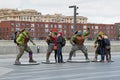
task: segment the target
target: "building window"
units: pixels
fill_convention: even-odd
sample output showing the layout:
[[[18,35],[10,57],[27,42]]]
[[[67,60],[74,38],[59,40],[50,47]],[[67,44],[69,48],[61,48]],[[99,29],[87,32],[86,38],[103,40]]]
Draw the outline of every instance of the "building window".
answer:
[[[53,25],[51,23],[50,27],[53,28]]]
[[[102,27],[102,26],[99,27],[101,31]]]
[[[48,24],[45,24],[45,28],[48,28]]]
[[[109,34],[109,30],[106,30],[106,34]]]
[[[34,28],[31,28],[31,32],[34,32]]]
[[[113,29],[113,26],[111,26],[111,29]]]
[[[16,23],[16,27],[20,27],[20,23]]]
[[[62,32],[62,28],[61,30],[59,27],[58,32]]]
[[[64,30],[64,34],[66,34],[66,30]]]
[[[31,27],[34,27],[34,24],[31,24]]]
[[[20,29],[21,28],[16,28],[16,31],[19,31]]]
[[[48,32],[50,30],[47,28],[46,27],[45,32]]]
[[[25,26],[25,23],[20,24],[23,26]]]
[[[95,26],[95,29],[98,29],[98,26]]]
[[[12,28],[11,31],[14,32],[14,28]]]
[[[111,28],[108,26],[106,26],[106,30],[109,30]]]
[[[23,21],[23,16],[22,17],[21,15],[20,20]]]
[[[81,26],[77,27],[81,30],[83,29],[83,26]]]
[[[72,27],[71,25],[71,29],[74,29],[73,25]]]
[[[66,27],[68,26],[64,25],[64,29],[68,28]]]
[[[94,33],[98,33],[98,29],[94,30],[96,32]]]
[[[86,29],[88,27],[85,25],[84,24],[83,29]]]
[[[39,24],[36,24],[36,27],[39,27]]]
[[[64,22],[64,19],[61,19],[61,22]]]
[[[54,28],[57,28],[57,25],[55,23]]]
[[[11,23],[11,27],[14,27],[14,23]]]
[[[58,28],[62,28],[62,25],[58,25]]]
[[[93,30],[94,28],[94,26],[90,26],[92,27]]]
[[[26,26],[29,26],[28,22],[27,24],[26,22]]]
[[[51,22],[55,22],[55,21],[54,17],[51,21]]]

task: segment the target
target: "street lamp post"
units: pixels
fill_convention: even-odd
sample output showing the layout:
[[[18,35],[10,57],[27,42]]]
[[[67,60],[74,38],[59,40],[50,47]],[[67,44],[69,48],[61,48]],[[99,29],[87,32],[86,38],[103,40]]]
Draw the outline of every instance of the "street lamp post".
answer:
[[[78,13],[76,13],[76,10],[80,7],[78,7],[75,5],[71,6],[68,7],[70,8],[74,8],[74,24],[73,29],[74,27],[73,31],[74,30],[73,32],[75,32],[77,27],[76,24],[76,15],[78,15]]]

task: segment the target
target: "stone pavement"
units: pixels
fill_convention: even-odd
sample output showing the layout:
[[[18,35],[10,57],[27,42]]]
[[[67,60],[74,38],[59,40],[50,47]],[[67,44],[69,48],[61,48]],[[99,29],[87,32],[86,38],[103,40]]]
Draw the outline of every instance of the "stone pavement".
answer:
[[[44,53],[40,54],[34,54],[34,58],[39,62],[40,62],[40,65],[30,65],[18,66],[14,65],[13,66],[16,55],[17,54],[8,54],[0,55],[0,80],[120,80],[120,56],[119,52],[112,52],[112,60],[116,61],[115,62],[107,63],[109,62],[99,63],[101,62],[97,63],[92,62],[88,63],[73,63],[51,64],[42,64],[41,62],[45,60],[45,55]],[[83,60],[84,58],[83,54],[81,52],[76,54],[76,57],[73,57],[73,59],[79,59]],[[24,54],[21,59],[21,61],[28,61],[28,54]],[[68,54],[66,53],[63,54],[64,60],[65,61],[66,61],[68,57]],[[94,54],[93,53],[89,53],[89,58],[92,60],[94,56]],[[51,62],[52,61],[54,60],[54,56],[52,52],[52,54],[50,58]],[[98,58],[100,58],[99,56]]]

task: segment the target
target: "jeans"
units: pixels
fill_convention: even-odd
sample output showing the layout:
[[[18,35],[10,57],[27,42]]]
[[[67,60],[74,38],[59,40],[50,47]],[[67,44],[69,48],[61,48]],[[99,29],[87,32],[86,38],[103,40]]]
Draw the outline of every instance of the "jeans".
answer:
[[[60,48],[58,48],[57,52],[58,56],[57,54],[58,58],[58,63],[62,63],[63,61],[62,51],[62,47]]]
[[[105,49],[104,48],[100,48],[101,60],[104,61],[105,51]]]

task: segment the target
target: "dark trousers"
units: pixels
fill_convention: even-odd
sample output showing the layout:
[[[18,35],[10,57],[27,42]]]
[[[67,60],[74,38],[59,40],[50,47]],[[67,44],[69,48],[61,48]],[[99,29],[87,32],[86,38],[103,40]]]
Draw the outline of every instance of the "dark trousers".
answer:
[[[104,61],[105,51],[105,49],[101,47],[100,50],[101,60]]]
[[[105,49],[106,59],[108,61],[112,60],[111,59],[111,53],[110,49]]]
[[[57,62],[57,50],[54,50],[55,54],[54,56],[55,58],[55,62]]]
[[[62,63],[63,61],[62,51],[62,47],[59,47],[57,51],[58,63]]]

